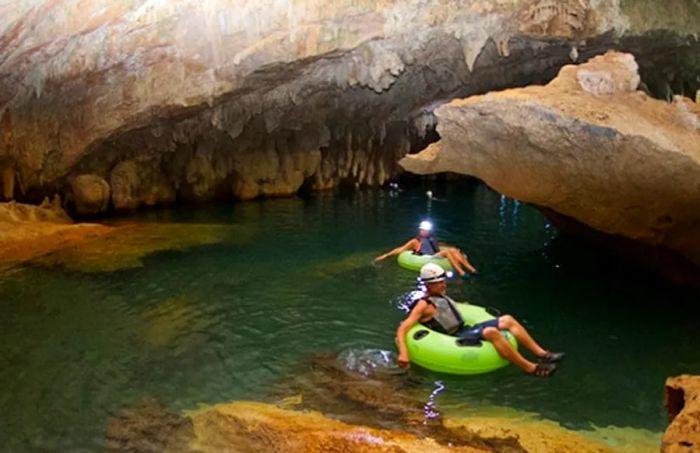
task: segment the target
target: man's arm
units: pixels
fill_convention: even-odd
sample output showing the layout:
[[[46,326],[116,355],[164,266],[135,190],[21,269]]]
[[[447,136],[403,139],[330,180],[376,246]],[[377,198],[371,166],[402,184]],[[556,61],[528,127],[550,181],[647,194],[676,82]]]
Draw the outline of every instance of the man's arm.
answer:
[[[380,261],[388,257],[397,255],[405,251],[410,250],[415,248],[417,240],[415,238],[408,241],[407,243],[388,252],[375,258],[374,262]]]
[[[406,333],[417,323],[418,323],[423,314],[423,313],[427,306],[427,302],[424,300],[420,300],[416,305],[409,315],[399,326],[397,330],[396,339],[399,351],[398,361],[400,366],[408,366],[410,359],[405,340]]]

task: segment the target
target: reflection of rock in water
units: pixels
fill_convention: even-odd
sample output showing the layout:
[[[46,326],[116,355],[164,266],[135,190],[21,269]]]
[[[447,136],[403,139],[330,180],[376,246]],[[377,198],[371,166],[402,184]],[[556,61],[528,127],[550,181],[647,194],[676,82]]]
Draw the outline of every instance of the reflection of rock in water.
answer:
[[[393,354],[383,350],[369,349],[365,350],[347,350],[338,355],[329,354],[319,354],[312,359],[311,373],[298,377],[293,383],[287,382],[281,386],[283,394],[304,395],[298,400],[303,408],[321,411],[348,422],[407,432],[422,437],[430,437],[443,445],[468,446],[490,451],[509,452],[524,452],[517,439],[507,434],[499,437],[480,437],[464,427],[446,428],[434,405],[429,395],[425,395],[411,376],[395,367]],[[426,406],[431,411],[427,415]]]
[[[189,444],[194,435],[192,421],[187,417],[167,411],[161,404],[152,399],[148,399],[134,407],[123,410],[120,414],[109,419],[106,434],[106,450],[110,452],[190,452]]]

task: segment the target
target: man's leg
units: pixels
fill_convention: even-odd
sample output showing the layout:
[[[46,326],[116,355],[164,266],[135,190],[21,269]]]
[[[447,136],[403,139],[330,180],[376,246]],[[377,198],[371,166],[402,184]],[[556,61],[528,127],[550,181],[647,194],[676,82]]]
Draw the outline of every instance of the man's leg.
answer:
[[[513,334],[520,344],[529,350],[538,357],[543,357],[546,355],[547,351],[542,348],[530,335],[522,325],[510,315],[506,315],[499,317],[499,329],[503,330],[507,330]]]
[[[514,364],[523,370],[528,373],[533,373],[536,368],[536,365],[526,359],[515,349],[511,345],[501,333],[499,329],[492,327],[486,327],[482,333],[482,337],[492,343],[500,355],[505,359]]]

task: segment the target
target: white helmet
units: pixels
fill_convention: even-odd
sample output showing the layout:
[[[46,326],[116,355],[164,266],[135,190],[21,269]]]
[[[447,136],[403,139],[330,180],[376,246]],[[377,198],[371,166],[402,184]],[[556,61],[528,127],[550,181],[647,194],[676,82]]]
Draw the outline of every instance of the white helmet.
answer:
[[[432,227],[433,227],[432,223],[429,221],[425,220],[421,222],[419,226],[419,230],[424,230],[429,232],[432,231]]]
[[[425,283],[432,283],[441,281],[445,280],[446,276],[446,272],[440,265],[433,263],[427,263],[421,268],[420,275],[421,280]]]

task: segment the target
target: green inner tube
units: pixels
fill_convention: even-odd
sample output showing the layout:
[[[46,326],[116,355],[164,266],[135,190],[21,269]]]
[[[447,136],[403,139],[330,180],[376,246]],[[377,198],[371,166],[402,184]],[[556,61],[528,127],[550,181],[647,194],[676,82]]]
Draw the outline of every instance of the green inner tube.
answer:
[[[411,251],[404,251],[397,256],[398,264],[402,267],[414,271],[419,271],[426,263],[434,263],[439,265],[446,270],[451,270],[452,266],[446,258],[442,257],[434,257],[431,255],[419,255],[415,254]]]
[[[490,342],[483,340],[476,346],[461,346],[458,342],[458,338],[434,331],[421,324],[416,324],[406,333],[406,341],[410,359],[414,363],[420,366],[437,372],[464,375],[488,373],[506,366],[509,362],[502,358]],[[496,318],[481,307],[464,303],[458,303],[457,308],[466,324],[472,325]],[[510,332],[502,331],[502,333],[514,348],[517,348],[517,342]]]

